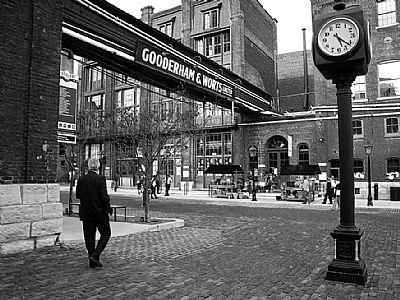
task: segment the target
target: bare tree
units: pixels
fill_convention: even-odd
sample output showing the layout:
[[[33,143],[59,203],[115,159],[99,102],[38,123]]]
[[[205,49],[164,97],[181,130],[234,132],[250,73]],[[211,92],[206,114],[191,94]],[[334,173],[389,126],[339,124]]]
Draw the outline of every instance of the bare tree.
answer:
[[[167,113],[158,106],[150,101],[149,97],[143,104],[138,112],[131,108],[120,108],[116,113],[114,128],[114,142],[117,148],[125,150],[125,156],[130,156],[138,161],[140,172],[145,175],[143,199],[144,209],[144,222],[150,222],[150,204],[148,191],[150,188],[153,175],[153,162],[165,159],[164,153],[166,144],[173,141],[175,151],[180,150],[186,146],[193,136],[197,129],[194,121],[195,113],[190,109],[184,112],[175,110]]]

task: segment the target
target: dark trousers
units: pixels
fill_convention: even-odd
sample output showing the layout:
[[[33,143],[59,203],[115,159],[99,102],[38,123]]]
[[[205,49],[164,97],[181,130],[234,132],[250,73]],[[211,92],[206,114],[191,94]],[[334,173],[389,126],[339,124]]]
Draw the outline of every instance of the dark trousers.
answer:
[[[324,199],[322,203],[323,203],[325,204],[327,200],[328,199],[329,199],[329,203],[332,204],[332,197],[333,199],[332,194],[333,193],[327,192],[324,197]]]
[[[171,185],[172,184],[166,184],[165,187],[166,191],[165,189],[165,196],[169,196],[169,192]]]
[[[151,186],[151,196],[150,194],[151,199],[153,199],[153,195],[156,200],[158,198],[156,192],[156,187],[155,186]]]
[[[89,256],[93,256],[98,259],[105,248],[111,235],[111,229],[109,221],[108,215],[103,216],[95,218],[96,219],[86,221],[82,221],[83,225],[83,230],[86,248]],[[100,238],[96,246],[95,244],[96,230],[98,230],[100,234]]]

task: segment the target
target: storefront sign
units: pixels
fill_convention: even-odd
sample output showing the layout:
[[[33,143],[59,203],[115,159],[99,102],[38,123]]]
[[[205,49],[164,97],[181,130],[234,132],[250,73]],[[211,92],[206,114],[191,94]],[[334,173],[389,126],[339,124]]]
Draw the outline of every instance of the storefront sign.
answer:
[[[182,59],[168,52],[164,52],[158,49],[145,44],[139,41],[136,61],[139,63],[168,74],[195,85],[228,97],[234,97],[234,91],[233,86],[227,85],[214,77],[216,76],[205,71],[196,69],[193,64],[186,62]]]
[[[76,118],[77,96],[77,83],[75,75],[71,74],[67,71],[61,71],[60,78],[60,86],[59,109],[58,134],[59,138],[59,142],[70,143],[76,143],[75,130],[76,132]]]

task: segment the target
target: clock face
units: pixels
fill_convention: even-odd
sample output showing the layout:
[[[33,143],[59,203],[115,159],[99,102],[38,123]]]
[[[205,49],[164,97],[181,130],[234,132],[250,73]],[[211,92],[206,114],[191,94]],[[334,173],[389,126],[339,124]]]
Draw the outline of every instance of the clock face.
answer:
[[[322,26],[317,36],[318,40],[318,46],[321,51],[327,55],[334,57],[339,57],[345,55],[354,49],[357,45],[359,41],[360,35],[359,28],[355,22],[350,19],[344,17],[341,17],[330,20]]]

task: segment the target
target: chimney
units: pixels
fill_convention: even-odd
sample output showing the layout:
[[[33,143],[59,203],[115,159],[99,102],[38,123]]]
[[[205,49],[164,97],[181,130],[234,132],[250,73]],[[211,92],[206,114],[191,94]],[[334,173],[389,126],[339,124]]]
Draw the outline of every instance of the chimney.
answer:
[[[154,12],[154,7],[150,5],[150,6],[143,7],[141,10],[142,14],[141,17],[141,21],[151,26],[152,26],[152,16]]]

